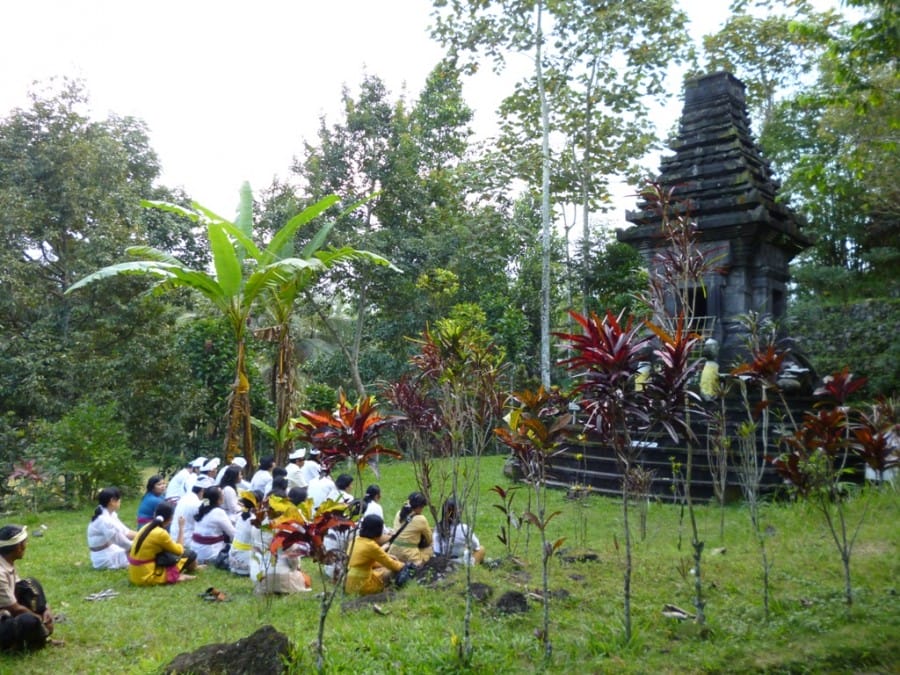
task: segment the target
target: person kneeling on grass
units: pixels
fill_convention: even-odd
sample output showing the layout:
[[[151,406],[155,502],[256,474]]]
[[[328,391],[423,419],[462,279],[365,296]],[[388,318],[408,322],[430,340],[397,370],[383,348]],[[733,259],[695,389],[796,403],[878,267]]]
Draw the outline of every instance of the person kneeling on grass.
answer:
[[[479,564],[483,562],[485,555],[485,550],[474,533],[467,525],[460,522],[459,508],[454,498],[450,498],[443,504],[441,520],[435,529],[433,548],[435,556],[444,556],[455,562],[467,564]]]
[[[230,542],[234,539],[235,531],[234,525],[223,507],[223,494],[221,488],[211,487],[205,491],[203,502],[197,512],[191,544],[197,555],[198,563],[212,563],[227,569],[227,558]]]
[[[433,556],[433,536],[431,528],[423,512],[428,500],[421,492],[413,492],[396,516],[393,528],[394,532],[393,542],[388,549],[389,553],[404,562],[409,562],[419,567]]]
[[[235,526],[235,534],[228,553],[228,567],[232,573],[242,576],[250,576],[250,557],[252,549],[253,535],[253,512],[262,500],[261,493],[247,490],[241,490],[239,500],[243,510]]]
[[[24,557],[27,541],[27,530],[26,526],[8,525],[0,528],[0,650],[5,651],[34,650],[42,649],[48,642],[54,627],[52,615],[47,605],[41,584],[31,578],[20,580],[15,569],[15,562]]]
[[[178,539],[173,540],[167,529],[171,524],[174,512],[173,506],[166,501],[157,505],[153,520],[140,530],[132,545],[128,558],[129,566],[128,575],[131,583],[138,586],[149,586],[175,583],[196,578],[189,574],[197,569],[196,554],[183,546],[184,521],[179,523],[180,527]]]
[[[128,565],[127,554],[137,533],[129,528],[119,519],[118,512],[121,505],[121,493],[118,488],[110,487],[101,490],[98,495],[98,504],[87,530],[87,540],[93,569],[125,569]]]
[[[272,554],[271,546],[275,536],[271,527],[271,522],[267,520],[262,528],[254,526],[251,537],[253,545],[249,562],[249,576],[254,582],[254,591],[259,594],[268,595],[283,595],[311,591],[311,577],[301,570],[301,560],[307,550],[297,543],[287,547],[280,547]],[[272,499],[270,494],[269,509],[269,516],[276,520],[286,512],[283,500]]]
[[[366,595],[378,593],[384,590],[386,583],[395,573],[399,573],[406,566],[403,562],[385,552],[378,542],[384,531],[384,520],[375,514],[363,517],[352,548],[345,584],[345,592]]]

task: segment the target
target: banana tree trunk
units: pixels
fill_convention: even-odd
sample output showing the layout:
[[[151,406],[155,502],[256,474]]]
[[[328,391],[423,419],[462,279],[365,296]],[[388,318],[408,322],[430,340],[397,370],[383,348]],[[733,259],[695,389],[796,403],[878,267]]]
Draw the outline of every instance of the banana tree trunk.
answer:
[[[237,358],[235,379],[229,401],[228,424],[224,450],[226,462],[241,454],[247,461],[246,472],[251,473],[255,467],[249,391],[250,387],[249,380],[246,370],[246,350],[244,342],[240,340],[237,346]]]
[[[289,455],[293,449],[293,439],[283,433],[291,419],[294,395],[293,343],[288,325],[281,325],[275,377],[275,396],[277,412],[276,428],[277,432],[275,444],[275,461],[277,466],[285,466]]]

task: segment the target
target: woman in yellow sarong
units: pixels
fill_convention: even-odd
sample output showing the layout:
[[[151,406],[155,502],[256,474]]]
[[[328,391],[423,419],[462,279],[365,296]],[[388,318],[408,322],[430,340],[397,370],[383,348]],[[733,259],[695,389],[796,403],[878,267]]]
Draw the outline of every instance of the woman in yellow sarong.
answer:
[[[352,552],[350,557],[345,585],[345,592],[366,595],[382,592],[387,580],[395,573],[401,571],[405,564],[384,551],[378,541],[383,532],[384,524],[382,518],[376,515],[369,515],[362,520],[355,540],[352,544]]]
[[[433,556],[433,535],[432,530],[423,512],[428,500],[421,492],[413,492],[398,513],[393,524],[394,535],[393,542],[388,549],[389,553],[403,562],[410,562],[419,567]]]
[[[129,568],[128,573],[130,582],[135,585],[146,586],[169,584],[196,578],[186,573],[196,570],[196,554],[183,546],[184,516],[180,517],[179,522],[180,527],[177,541],[172,539],[167,529],[172,521],[174,510],[173,506],[167,502],[161,502],[156,507],[153,520],[142,528],[135,538],[128,555]]]

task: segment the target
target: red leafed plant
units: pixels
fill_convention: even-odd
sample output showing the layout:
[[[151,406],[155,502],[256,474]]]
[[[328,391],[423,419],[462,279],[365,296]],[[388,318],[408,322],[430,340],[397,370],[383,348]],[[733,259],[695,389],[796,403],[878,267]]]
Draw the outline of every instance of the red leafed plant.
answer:
[[[687,383],[700,363],[690,355],[698,337],[685,330],[685,318],[680,316],[673,321],[673,333],[646,321],[646,325],[659,341],[653,352],[657,363],[646,381],[638,383],[637,378],[640,361],[651,351],[652,338],[641,334],[642,325],[636,325],[630,317],[626,322],[607,311],[604,320],[594,313],[586,317],[570,311],[572,317],[582,328],[582,334],[557,334],[576,354],[562,362],[580,381],[576,389],[581,398],[581,407],[587,414],[586,428],[605,446],[612,449],[623,475],[622,500],[625,541],[625,627],[626,641],[631,637],[631,585],[632,558],[629,516],[629,484],[625,477],[633,474],[643,444],[639,440],[655,426],[662,426],[673,439],[677,440],[680,434],[691,434],[686,419],[691,400],[697,398],[687,389]]]
[[[366,397],[351,406],[342,390],[339,395],[338,407],[334,412],[326,411],[302,411],[300,419],[296,423],[300,438],[320,451],[322,466],[329,468],[342,459],[351,459],[359,471],[365,468],[374,456],[381,454],[401,458],[402,454],[381,444],[377,439],[383,430],[400,422],[403,418],[397,415],[383,416],[377,410],[374,397]]]
[[[509,447],[517,459],[534,492],[534,508],[522,514],[522,518],[536,527],[541,534],[543,577],[544,621],[542,634],[546,655],[550,653],[551,646],[549,636],[549,562],[553,553],[565,542],[562,537],[550,543],[547,536],[547,526],[560,512],[547,513],[546,479],[553,458],[566,450],[563,442],[568,426],[572,421],[572,415],[566,412],[565,400],[554,390],[548,391],[542,387],[536,392],[528,391],[516,392],[510,395],[511,410],[506,418],[508,427],[496,428],[494,432],[501,442]]]
[[[258,528],[268,530],[273,536],[268,548],[274,556],[281,550],[285,551],[293,547],[297,553],[324,564],[334,562],[324,545],[324,538],[329,530],[338,527],[355,527],[354,518],[348,514],[348,504],[327,500],[313,512],[311,499],[296,506],[288,498],[275,494],[271,494],[252,510],[252,524]]]
[[[411,445],[414,455],[419,452],[425,453],[426,446],[433,451],[427,454],[446,456],[450,451],[449,437],[446,432],[446,423],[438,402],[427,389],[428,380],[423,377],[412,377],[405,373],[398,381],[388,384],[384,390],[384,395],[392,406],[403,413],[403,418],[396,424],[396,434],[404,452],[408,452],[407,447]]]
[[[642,354],[649,350],[650,338],[640,336],[640,325],[635,325],[631,317],[625,322],[608,311],[603,319],[593,312],[587,317],[575,312],[570,312],[571,317],[582,327],[582,334],[559,333],[555,336],[567,343],[576,354],[560,362],[581,380],[575,389],[582,396],[582,407],[588,415],[587,426],[620,455],[631,447],[629,432],[638,427],[645,427],[649,422],[646,393],[635,389],[634,380]]]
[[[646,326],[654,333],[659,341],[659,345],[653,352],[658,365],[656,374],[647,381],[645,390],[650,400],[650,418],[653,423],[661,425],[676,443],[680,435],[692,433],[686,419],[687,406],[700,401],[699,395],[687,387],[702,362],[691,355],[700,340],[699,335],[686,330],[684,317],[680,316],[676,319],[674,332],[670,334],[652,322],[646,322]],[[694,414],[702,414],[698,407]]]
[[[37,501],[38,487],[48,479],[48,475],[43,472],[38,466],[36,460],[29,459],[13,465],[13,471],[8,475],[8,480],[13,481],[21,481],[25,483],[27,487],[22,491],[29,504],[32,511],[37,510]]]
[[[334,562],[333,551],[326,550],[324,543],[325,536],[330,529],[354,527],[356,522],[346,513],[347,505],[334,502],[327,502],[319,507],[309,520],[302,513],[302,509],[278,507],[280,514],[268,523],[274,537],[269,546],[271,554],[276,554],[280,550],[286,550],[292,547],[297,547],[299,553],[312,559],[318,563],[329,564]],[[270,496],[270,501],[277,497]],[[277,498],[286,502],[285,498]]]
[[[342,589],[346,565],[341,565],[342,572],[328,591],[324,566],[345,560],[350,554],[342,550],[327,550],[325,544],[325,536],[329,530],[336,528],[355,528],[354,518],[349,515],[349,504],[327,500],[313,512],[311,498],[297,506],[285,497],[275,494],[271,494],[251,510],[251,521],[254,526],[269,533],[271,537],[267,547],[273,558],[282,552],[289,557],[307,556],[318,563],[321,578],[326,589],[321,595],[319,621],[316,643],[317,658],[319,663],[324,663],[324,630],[326,618],[336,596]],[[261,546],[266,539],[260,536]]]
[[[47,479],[47,475],[40,470],[35,459],[29,459],[13,465],[13,470],[9,476],[9,480],[24,480],[36,484],[41,484]]]
[[[561,445],[573,416],[567,412],[566,400],[555,390],[548,391],[541,387],[536,392],[528,390],[511,393],[510,400],[515,406],[510,411],[508,417],[508,426],[494,429],[497,438],[509,448],[517,460],[527,480],[531,483],[544,484],[554,458],[566,449]]]
[[[867,377],[855,378],[846,365],[843,369],[823,378],[823,384],[814,391],[814,395],[824,399],[816,405],[832,405],[842,406],[846,404],[849,397],[862,388],[867,382]]]
[[[900,466],[900,419],[900,413],[892,399],[879,398],[873,406],[870,414],[860,413],[860,423],[854,426],[852,444],[855,451],[875,474],[879,481],[883,481],[885,472]]]
[[[855,528],[849,528],[845,511],[845,500],[852,487],[847,478],[857,470],[849,461],[854,455],[868,461],[875,461],[877,456],[885,459],[888,444],[878,437],[882,430],[873,427],[870,419],[846,404],[847,398],[863,386],[865,377],[854,381],[847,367],[825,378],[822,386],[814,392],[823,399],[816,403],[817,411],[805,413],[797,430],[783,439],[787,452],[772,461],[775,467],[783,477],[789,481],[796,495],[811,502],[822,514],[840,555],[844,570],[845,600],[848,607],[853,605],[850,562],[854,544],[865,515],[865,510]]]

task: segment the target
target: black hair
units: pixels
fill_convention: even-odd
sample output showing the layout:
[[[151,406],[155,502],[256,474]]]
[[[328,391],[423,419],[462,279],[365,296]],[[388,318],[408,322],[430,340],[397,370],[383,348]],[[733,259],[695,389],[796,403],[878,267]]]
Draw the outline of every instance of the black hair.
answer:
[[[121,499],[121,493],[119,489],[115,487],[109,487],[103,489],[99,492],[97,497],[99,505],[97,506],[91,519],[92,522],[101,514],[103,508],[107,508],[112,500]]]
[[[442,538],[448,539],[452,531],[459,523],[459,509],[456,501],[452,496],[444,502],[442,509],[441,520],[437,527]]]
[[[8,540],[18,535],[24,528],[24,526],[11,524],[0,528],[0,540]],[[0,548],[0,555],[4,555],[13,551],[19,545],[17,544]]]
[[[244,508],[239,516],[244,520],[247,520],[253,516],[253,511],[256,507],[256,505],[262,502],[263,496],[260,490],[251,490],[252,494],[256,497],[256,504],[248,498],[242,497],[239,498],[239,502]]]
[[[384,522],[382,518],[375,514],[371,514],[364,517],[359,526],[358,535],[361,537],[376,539],[382,535],[384,530]]]
[[[263,470],[267,471],[271,470],[274,465],[274,456],[268,455],[270,456],[265,456],[260,459],[259,470]]]
[[[231,486],[236,492],[237,490],[238,482],[241,471],[240,467],[232,464],[226,468],[220,481],[220,486],[222,487]]]
[[[172,519],[174,512],[174,507],[166,501],[162,501],[155,507],[153,520],[143,527],[134,545],[133,550],[136,555],[150,532],[157,527],[161,527],[166,522]]]
[[[272,484],[269,492],[281,495],[286,495],[288,487],[288,481],[284,476],[280,476],[273,479]]]
[[[146,492],[150,493],[159,482],[163,481],[163,477],[157,474],[150,477],[147,482],[146,487]]]
[[[288,492],[288,498],[294,505],[298,505],[306,501],[308,497],[308,491],[306,487],[293,487]]]
[[[283,467],[274,467],[271,471],[273,478],[285,477],[287,474],[287,470]]]
[[[400,510],[399,520],[402,521],[409,517],[413,510],[417,508],[427,506],[427,500],[423,493],[419,492],[412,492],[409,496],[407,501]]]
[[[338,476],[335,482],[336,487],[341,490],[345,490],[351,485],[353,481],[353,477],[349,474],[343,473]]]
[[[204,498],[204,502],[200,507],[195,517],[195,521],[198,522],[208,513],[221,504],[223,496],[220,488],[213,486],[206,490]]]
[[[381,491],[380,487],[376,484],[370,484],[366,489],[365,495],[363,499],[364,503],[368,506],[375,498],[381,495]]]

